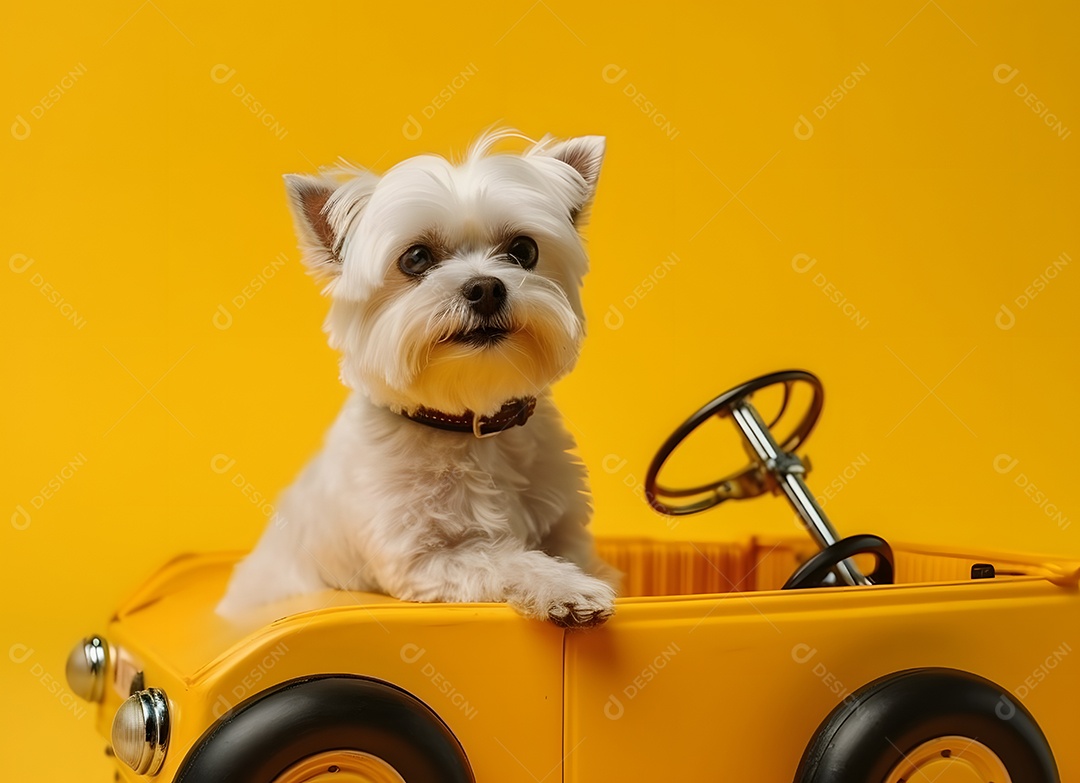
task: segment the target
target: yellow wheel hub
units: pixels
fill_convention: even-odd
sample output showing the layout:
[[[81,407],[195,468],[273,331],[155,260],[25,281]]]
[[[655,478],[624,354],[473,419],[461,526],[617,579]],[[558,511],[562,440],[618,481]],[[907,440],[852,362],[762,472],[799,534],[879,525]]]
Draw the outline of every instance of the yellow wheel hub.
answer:
[[[959,736],[946,736],[927,741],[905,755],[904,759],[890,772],[884,783],[1013,783],[1003,763],[993,751],[978,741]]]
[[[352,750],[335,750],[314,755],[296,763],[276,778],[272,783],[406,783],[392,766],[376,756]]]

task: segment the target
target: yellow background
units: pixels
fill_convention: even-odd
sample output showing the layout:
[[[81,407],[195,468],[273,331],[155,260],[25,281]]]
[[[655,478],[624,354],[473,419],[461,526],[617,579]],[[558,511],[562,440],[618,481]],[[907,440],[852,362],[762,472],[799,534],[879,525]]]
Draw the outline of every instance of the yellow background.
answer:
[[[49,685],[77,637],[101,627],[120,598],[175,552],[251,546],[264,522],[264,509],[317,447],[346,395],[320,328],[326,305],[300,268],[280,176],[346,158],[380,169],[414,153],[461,151],[480,129],[499,121],[538,135],[605,134],[609,145],[589,235],[593,266],[584,290],[591,331],[578,368],[556,391],[594,478],[597,531],[689,537],[792,530],[792,515],[774,498],[723,508],[669,527],[644,507],[638,487],[655,446],[692,410],[727,387],[764,372],[796,365],[820,374],[828,391],[825,415],[809,446],[818,492],[850,469],[826,507],[841,532],[871,530],[893,538],[1080,554],[1080,495],[1075,476],[1078,317],[1077,147],[1080,138],[1061,138],[1017,93],[1032,92],[1067,127],[1080,124],[1076,7],[910,0],[873,4],[708,7],[705,3],[595,4],[549,0],[481,4],[351,3],[235,8],[227,4],[129,0],[84,6],[38,3],[4,9],[1,153],[5,195],[0,227],[4,379],[0,677],[8,706],[0,717],[3,775],[62,780],[108,779],[100,740]],[[1063,252],[1072,261],[1022,308],[1016,301]],[[866,324],[862,329],[822,292],[825,281],[843,294]],[[1034,485],[1069,523],[1055,522],[1023,485]],[[46,284],[77,314],[81,329],[41,292]],[[801,253],[818,261],[804,274],[792,266]],[[63,470],[69,475],[47,499],[41,491]],[[1008,474],[994,469],[1002,453],[1018,461]],[[998,328],[1002,304],[1016,316],[1011,328]],[[210,467],[219,453],[235,461],[221,474]]]

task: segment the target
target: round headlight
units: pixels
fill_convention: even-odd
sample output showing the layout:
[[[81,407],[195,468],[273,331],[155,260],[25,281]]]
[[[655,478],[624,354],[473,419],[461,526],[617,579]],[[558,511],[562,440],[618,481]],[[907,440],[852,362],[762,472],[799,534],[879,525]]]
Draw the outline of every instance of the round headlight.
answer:
[[[151,688],[137,692],[128,698],[117,711],[112,724],[112,744],[115,755],[139,774],[154,775],[162,768],[167,749],[169,736],[169,716],[167,699],[163,690]]]
[[[103,698],[108,657],[108,646],[104,639],[97,636],[90,636],[78,643],[69,655],[66,665],[66,678],[71,691],[86,701],[97,702]]]

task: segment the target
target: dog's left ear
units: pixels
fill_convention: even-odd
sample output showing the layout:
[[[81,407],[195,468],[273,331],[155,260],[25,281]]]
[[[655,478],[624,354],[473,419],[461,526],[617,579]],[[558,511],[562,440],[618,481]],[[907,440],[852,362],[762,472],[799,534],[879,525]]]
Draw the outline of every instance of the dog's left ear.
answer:
[[[572,208],[571,216],[576,225],[587,210],[593,199],[605,151],[606,139],[601,136],[582,136],[558,142],[541,148],[537,154],[559,160],[567,164],[580,174],[585,184],[585,189],[577,203]]]

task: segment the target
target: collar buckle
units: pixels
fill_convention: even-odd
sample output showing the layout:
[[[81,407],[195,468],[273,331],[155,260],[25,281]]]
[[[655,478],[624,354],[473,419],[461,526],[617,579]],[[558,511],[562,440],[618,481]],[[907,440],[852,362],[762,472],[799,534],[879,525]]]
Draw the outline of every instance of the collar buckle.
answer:
[[[483,417],[478,414],[474,413],[472,419],[472,434],[478,439],[482,439],[494,436],[502,432],[502,429],[495,429],[486,433],[482,431],[482,421]]]

